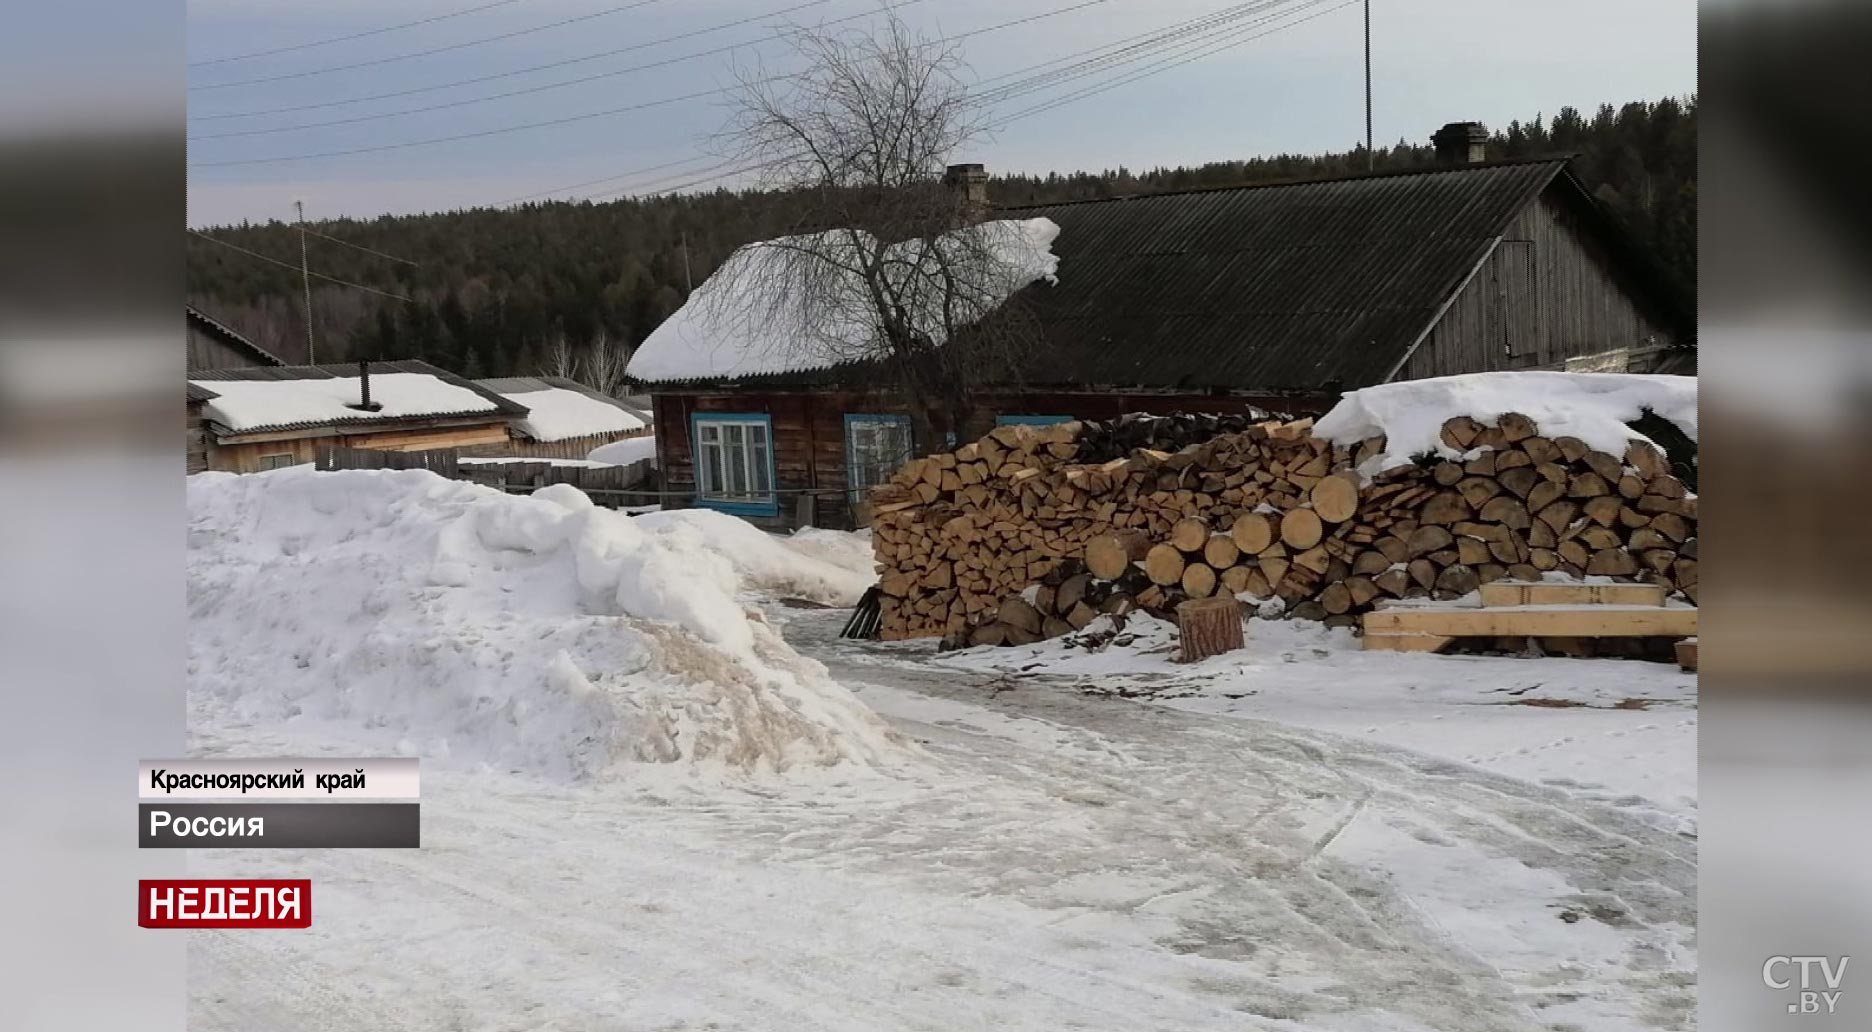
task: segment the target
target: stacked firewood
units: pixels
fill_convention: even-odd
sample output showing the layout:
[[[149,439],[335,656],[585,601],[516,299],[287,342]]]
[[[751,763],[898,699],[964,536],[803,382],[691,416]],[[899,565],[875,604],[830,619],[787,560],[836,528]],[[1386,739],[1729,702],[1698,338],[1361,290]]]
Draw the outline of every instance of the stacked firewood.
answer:
[[[946,636],[979,644],[1022,643],[1072,632],[1102,615],[1141,610],[1167,616],[1181,600],[1221,595],[1279,601],[1288,614],[1346,624],[1383,599],[1459,598],[1484,583],[1505,578],[1539,580],[1546,572],[1655,582],[1696,598],[1696,503],[1656,448],[1636,441],[1621,456],[1598,452],[1573,437],[1546,438],[1527,418],[1510,413],[1489,427],[1458,416],[1441,429],[1455,460],[1428,459],[1365,478],[1357,470],[1386,448],[1382,437],[1343,447],[1310,435],[1311,421],[1258,423],[1234,431],[1196,419],[1159,421],[1160,427],[1071,423],[1042,429],[1008,426],[954,452],[912,461],[870,498],[881,579],[883,638]],[[1139,445],[1120,457],[1105,454],[1124,433],[1184,432],[1224,431],[1168,451]]]

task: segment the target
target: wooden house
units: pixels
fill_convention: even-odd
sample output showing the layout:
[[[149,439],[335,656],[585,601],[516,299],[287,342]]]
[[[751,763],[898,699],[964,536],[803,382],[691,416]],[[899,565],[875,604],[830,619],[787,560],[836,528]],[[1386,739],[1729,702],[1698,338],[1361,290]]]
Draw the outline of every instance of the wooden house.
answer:
[[[1635,372],[1695,372],[1691,314],[1571,173],[1565,158],[1471,163],[1479,128],[1460,123],[1437,135],[1448,164],[1401,172],[998,209],[991,218],[1047,218],[1057,224],[1058,283],[1027,286],[1044,338],[1007,381],[976,393],[978,425],[949,429],[959,439],[972,439],[999,422],[1049,422],[1141,411],[1322,413],[1347,389],[1447,374],[1577,366]],[[886,477],[909,454],[910,420],[888,373],[869,363],[822,369],[652,383],[663,486],[705,505],[773,524],[848,525],[861,489]]]
[[[508,445],[516,422],[528,416],[527,408],[479,385],[421,361],[405,360],[354,365],[249,367],[191,372],[188,385],[189,418],[200,425],[203,438],[199,460],[191,457],[190,472],[205,469],[245,473],[316,461],[319,448],[332,446],[385,451],[402,451]]]

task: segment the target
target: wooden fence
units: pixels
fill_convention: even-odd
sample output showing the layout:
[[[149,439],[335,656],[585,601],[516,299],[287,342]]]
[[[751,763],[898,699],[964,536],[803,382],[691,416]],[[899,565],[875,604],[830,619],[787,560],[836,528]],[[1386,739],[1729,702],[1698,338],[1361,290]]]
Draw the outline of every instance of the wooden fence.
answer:
[[[604,467],[573,467],[523,459],[463,464],[457,449],[397,452],[331,447],[320,449],[315,467],[322,471],[354,469],[425,469],[451,479],[468,481],[514,493],[527,493],[550,484],[567,483],[589,495],[596,503],[612,507],[631,507],[658,503],[660,495],[654,482],[652,460],[647,459],[624,466]]]

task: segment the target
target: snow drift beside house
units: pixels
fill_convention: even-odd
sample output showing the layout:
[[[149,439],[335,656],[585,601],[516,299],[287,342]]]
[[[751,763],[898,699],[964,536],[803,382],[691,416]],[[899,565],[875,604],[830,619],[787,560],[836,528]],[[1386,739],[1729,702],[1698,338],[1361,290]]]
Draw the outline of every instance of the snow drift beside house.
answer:
[[[382,408],[373,412],[348,407],[361,401],[361,385],[357,377],[280,380],[191,380],[219,395],[205,404],[204,415],[235,432],[267,427],[350,420],[366,420],[496,411],[496,403],[480,394],[426,373],[374,373],[370,376],[371,400]]]
[[[1674,424],[1693,440],[1697,437],[1696,378],[1687,376],[1527,371],[1468,374],[1386,384],[1352,391],[1314,425],[1314,434],[1345,446],[1379,434],[1387,436],[1387,452],[1379,458],[1373,471],[1405,464],[1426,453],[1453,459],[1458,453],[1440,441],[1443,422],[1463,414],[1489,425],[1504,413],[1517,412],[1531,418],[1545,437],[1574,436],[1596,450],[1622,456],[1629,441],[1648,439],[1626,425],[1650,411]]]
[[[643,522],[599,507],[565,484],[521,498],[418,471],[315,472],[300,468],[247,476],[204,474],[189,479],[189,647],[193,711],[208,722],[309,724],[379,749],[411,751],[447,766],[491,766],[566,780],[602,776],[625,763],[677,764],[717,773],[770,773],[843,764],[861,767],[893,763],[907,754],[892,732],[815,662],[798,656],[736,593],[771,589],[841,601],[860,589],[850,572],[804,555],[757,531],[733,535],[715,513],[670,513]]]
[[[538,441],[551,442],[580,437],[627,432],[643,428],[646,424],[642,419],[623,409],[577,391],[561,388],[507,394],[503,396],[529,409],[527,417],[515,424],[517,429]]]
[[[760,318],[747,318],[750,312],[766,313],[765,303],[729,295],[727,284],[759,280],[747,264],[781,260],[781,250],[791,242],[809,239],[795,237],[746,245],[727,258],[727,270],[710,277],[637,348],[627,374],[645,382],[661,382],[807,371],[839,364],[877,339],[878,331],[870,320],[822,320],[811,327],[777,325]],[[1050,247],[1060,228],[1048,218],[988,221],[970,229],[994,256],[995,268],[982,271],[978,287],[993,298],[984,315],[1022,288],[1038,280],[1056,281],[1058,262]],[[940,345],[943,321],[932,312],[922,314],[921,329]],[[835,230],[809,245],[816,251],[849,243],[849,234]],[[892,245],[911,262],[918,241]],[[854,277],[852,295],[863,297],[863,285]],[[839,342],[831,347],[811,343],[828,337]],[[860,241],[869,244],[870,236],[859,232]]]

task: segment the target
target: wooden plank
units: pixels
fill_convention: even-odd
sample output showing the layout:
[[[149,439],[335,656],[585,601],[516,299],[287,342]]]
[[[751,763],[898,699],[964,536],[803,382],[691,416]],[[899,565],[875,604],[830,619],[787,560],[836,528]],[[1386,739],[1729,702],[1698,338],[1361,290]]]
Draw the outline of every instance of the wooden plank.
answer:
[[[1684,670],[1693,672],[1698,670],[1698,644],[1697,639],[1691,638],[1677,642],[1675,646],[1676,658],[1680,666]]]
[[[1362,623],[1367,634],[1429,634],[1461,637],[1480,636],[1520,637],[1525,636],[1585,637],[1685,637],[1697,634],[1697,609],[1642,606],[1586,605],[1576,606],[1483,608],[1398,607],[1366,613]]]
[[[1423,653],[1432,653],[1437,652],[1453,640],[1450,636],[1427,634],[1375,634],[1367,633],[1363,638],[1363,647],[1368,650]]]
[[[1479,590],[1483,607],[1573,605],[1663,606],[1666,591],[1661,585],[1632,583],[1608,584],[1588,584],[1516,581],[1504,580],[1482,585]]]

